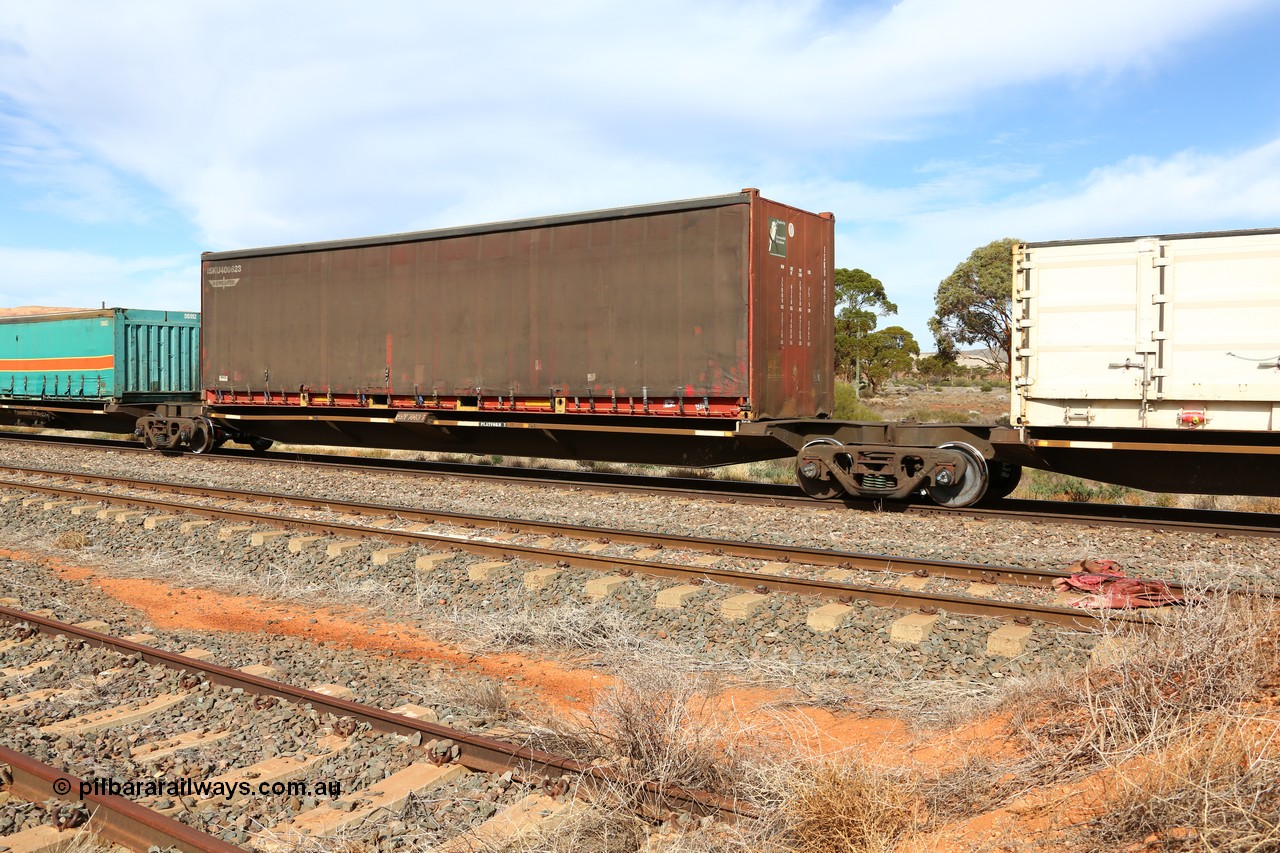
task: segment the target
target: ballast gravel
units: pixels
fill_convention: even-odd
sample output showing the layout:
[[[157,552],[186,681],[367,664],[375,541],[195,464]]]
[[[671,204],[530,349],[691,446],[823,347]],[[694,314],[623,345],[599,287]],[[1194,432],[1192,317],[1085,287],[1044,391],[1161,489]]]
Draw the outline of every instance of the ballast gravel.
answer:
[[[802,509],[733,504],[717,501],[565,489],[390,472],[359,472],[216,457],[173,456],[51,447],[2,445],[0,464],[27,465],[233,489],[249,484],[257,491],[597,526],[830,549],[1033,568],[1064,568],[1085,556],[1114,559],[1135,575],[1183,581],[1216,577],[1280,584],[1280,540],[1162,532],[1111,527],[1096,528],[932,515],[926,517],[836,509]]]
[[[458,553],[430,573],[414,570],[414,558],[428,551],[415,547],[381,567],[369,558],[378,545],[364,540],[335,558],[324,555],[325,540],[297,555],[288,551],[286,536],[252,548],[246,533],[223,542],[216,524],[183,535],[173,523],[153,530],[85,515],[74,517],[10,501],[0,508],[0,528],[13,540],[53,541],[72,531],[87,541],[82,556],[121,576],[144,576],[226,592],[274,597],[314,606],[358,606],[377,616],[413,623],[431,636],[470,641],[480,650],[530,646],[581,654],[615,654],[621,649],[697,668],[758,675],[763,684],[789,668],[820,670],[840,681],[964,678],[986,681],[1079,663],[1086,657],[1093,638],[1042,625],[1033,633],[1025,653],[1011,660],[987,655],[986,640],[999,622],[944,614],[920,645],[889,642],[888,626],[904,612],[858,602],[839,628],[823,634],[807,627],[807,613],[821,602],[780,594],[769,595],[744,618],[728,622],[720,612],[725,600],[743,591],[711,585],[682,607],[666,611],[653,606],[657,593],[675,582],[632,577],[600,603],[585,598],[582,585],[595,574],[566,568],[537,590],[527,589],[523,573],[546,565],[514,562],[474,582],[467,568],[490,559]],[[218,458],[0,446],[0,459],[57,469],[229,488],[249,483],[261,491],[649,531],[1031,568],[1065,568],[1083,557],[1108,557],[1140,576],[1191,580],[1211,577],[1275,582],[1280,544],[1272,540],[954,518],[735,505],[713,501],[593,492],[386,472],[353,472]],[[958,592],[953,581],[930,579],[928,591]],[[1004,588],[999,597],[1023,600],[1028,592]]]
[[[0,743],[51,765],[90,784],[114,785],[129,798],[168,813],[201,830],[238,845],[251,841],[251,833],[267,831],[324,802],[345,812],[370,801],[362,791],[411,764],[426,761],[436,752],[444,762],[458,755],[452,744],[371,732],[367,726],[273,698],[251,696],[236,688],[215,685],[189,673],[143,663],[138,658],[86,647],[64,637],[28,636],[24,625],[0,630],[0,641],[21,641],[21,645],[0,650],[0,666],[9,668],[33,658],[55,663],[33,674],[0,682],[0,700],[36,699],[9,709],[0,721]],[[527,787],[512,782],[511,774],[468,774],[415,799],[390,823],[358,833],[375,832],[373,850],[400,850],[413,838],[438,842],[478,824],[529,792]],[[181,792],[131,795],[128,786],[181,785],[187,779],[214,784],[222,773],[279,756],[320,757],[303,775],[311,791],[292,793],[251,791],[249,796],[217,795],[205,800]],[[139,706],[165,694],[180,696],[182,701],[161,712],[95,732],[59,732],[48,727],[108,709]],[[13,803],[0,808],[0,832],[13,832],[51,821],[49,806]],[[147,747],[193,731],[222,734],[220,739],[143,762]],[[320,747],[322,737],[348,737],[347,745],[327,751]]]
[[[728,621],[721,612],[726,600],[742,595],[742,590],[709,584],[682,608],[655,608],[657,593],[675,582],[633,576],[600,603],[586,598],[583,587],[596,573],[564,568],[536,591],[526,587],[524,573],[544,566],[516,561],[501,565],[480,582],[471,579],[468,568],[490,560],[460,552],[429,573],[414,568],[415,557],[428,551],[414,547],[382,567],[371,564],[372,543],[364,542],[332,558],[320,547],[291,554],[283,537],[257,547],[249,546],[247,532],[223,541],[215,524],[183,534],[171,525],[152,530],[86,515],[75,517],[9,501],[0,508],[0,529],[15,535],[41,522],[46,540],[73,531],[92,544],[81,553],[116,574],[143,576],[236,594],[249,593],[319,607],[363,607],[376,615],[414,624],[430,636],[473,642],[480,651],[530,647],[580,654],[629,655],[650,660],[667,656],[690,670],[730,672],[768,686],[787,686],[775,680],[802,669],[852,686],[876,679],[888,682],[949,678],[989,681],[1083,662],[1093,638],[1041,625],[1024,654],[1011,660],[986,654],[987,638],[1001,624],[995,620],[944,615],[924,641],[916,645],[891,642],[888,629],[904,612],[856,601],[838,629],[819,633],[807,626],[808,611],[826,602],[785,594],[768,594],[743,618]],[[378,702],[371,684],[359,687],[363,701]]]
[[[496,687],[483,677],[463,673],[444,665],[366,653],[339,643],[313,642],[286,634],[269,637],[239,632],[157,629],[141,612],[98,592],[88,581],[59,579],[48,567],[0,555],[0,597],[16,598],[25,610],[48,608],[59,621],[74,623],[92,619],[106,622],[113,636],[151,635],[144,644],[178,653],[197,647],[212,652],[212,662],[235,668],[258,664],[273,667],[275,680],[301,687],[332,683],[352,689],[355,700],[388,710],[408,703],[431,708],[441,724],[482,732],[506,721],[506,709],[494,700]],[[47,640],[7,650],[0,666],[13,669],[46,659]],[[0,681],[0,698],[22,690],[25,681]],[[513,701],[521,696],[518,687],[504,686]],[[181,591],[175,598],[175,608],[183,606]]]
[[[9,501],[0,504],[0,546],[50,552],[102,575],[148,578],[175,585],[174,611],[202,590],[275,599],[311,608],[321,619],[325,608],[414,626],[427,636],[463,643],[478,652],[526,649],[557,654],[585,667],[640,660],[671,670],[720,674],[766,686],[828,685],[852,695],[869,683],[952,681],[981,684],[1080,664],[1089,657],[1093,636],[1037,624],[1024,653],[1010,660],[987,653],[987,638],[1002,622],[943,614],[921,644],[891,642],[887,629],[905,612],[855,601],[838,629],[821,633],[807,626],[808,611],[825,602],[784,594],[765,594],[743,619],[727,620],[721,606],[744,591],[707,582],[681,608],[659,609],[655,597],[678,582],[632,576],[599,601],[584,595],[584,585],[598,573],[563,567],[537,589],[527,586],[525,573],[547,565],[509,560],[477,582],[467,570],[493,559],[456,552],[430,572],[415,569],[419,546],[375,567],[370,557],[379,544],[363,541],[334,558],[325,555],[326,538],[300,553],[290,552],[286,536],[252,547],[247,533],[223,540],[218,523],[183,534],[175,523],[151,529]],[[260,491],[666,533],[1032,568],[1065,568],[1083,557],[1112,558],[1135,575],[1192,581],[1213,579],[1280,585],[1280,543],[1272,540],[834,510],[801,510],[387,473],[362,473],[220,459],[0,445],[0,462],[234,489],[248,483]],[[155,765],[165,775],[218,773],[233,754],[238,765],[305,749],[333,725],[332,718],[280,706],[253,708],[222,687],[184,684],[182,676],[135,662],[118,678],[119,657],[77,649],[91,676],[74,676],[64,663],[0,684],[0,699],[49,685],[76,687],[74,697],[34,703],[0,719],[0,740],[86,775],[125,774],[130,751],[192,728],[236,727],[226,751],[213,746],[175,754]],[[485,733],[508,722],[508,703],[526,699],[519,685],[496,685],[453,668],[294,636],[227,632],[158,629],[140,612],[98,592],[90,581],[67,579],[37,561],[0,558],[0,594],[69,622],[100,618],[118,635],[148,632],[159,647],[175,651],[202,646],[222,665],[267,664],[282,681],[303,686],[332,682],[352,689],[357,700],[388,709],[407,703],[429,706],[445,724]],[[526,792],[518,783],[479,774],[419,800],[375,832],[373,850],[395,849],[411,839],[442,840],[462,825],[474,825]],[[191,690],[194,698],[140,723],[83,738],[51,737],[38,727],[152,693]],[[199,812],[199,825],[234,843],[249,843],[252,833],[315,805],[299,797],[269,804],[231,803]],[[420,754],[400,739],[368,735],[351,753],[324,763],[322,770],[366,785],[401,768]],[[41,637],[0,653],[0,667],[15,668],[70,654],[65,641]],[[51,819],[46,805],[0,803],[0,833]],[[934,577],[926,590],[963,595],[960,583]],[[1024,601],[1042,594],[1005,588],[999,596]],[[618,557],[636,549],[614,545]]]

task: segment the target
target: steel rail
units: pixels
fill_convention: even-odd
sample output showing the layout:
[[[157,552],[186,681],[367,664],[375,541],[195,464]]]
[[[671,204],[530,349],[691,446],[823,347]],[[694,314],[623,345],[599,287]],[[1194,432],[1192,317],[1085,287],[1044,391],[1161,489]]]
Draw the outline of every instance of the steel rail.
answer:
[[[0,745],[0,765],[7,765],[12,775],[11,791],[24,799],[37,802],[52,799],[75,802],[83,801],[91,813],[88,831],[131,850],[163,849],[175,848],[186,853],[237,853],[245,849],[207,834],[120,796],[89,792],[80,797],[83,780],[31,757]]]
[[[428,738],[453,740],[460,748],[459,762],[469,769],[490,773],[517,772],[550,780],[568,774],[599,783],[616,782],[620,777],[608,768],[585,764],[580,761],[399,714],[207,662],[13,608],[0,606],[0,620],[13,624],[26,623],[48,636],[63,635],[93,647],[106,649],[124,655],[135,655],[147,663],[204,675],[211,682],[258,695],[272,696],[301,705],[309,705],[317,711],[364,721],[377,731],[409,736],[418,733]],[[732,799],[708,792],[662,787],[650,783],[645,787],[652,804],[674,803],[684,810],[702,815],[725,812],[744,817],[755,817],[753,809]]]
[[[1168,532],[1175,531],[1215,535],[1280,538],[1280,515],[1239,511],[1179,509],[1116,504],[1004,499],[998,503],[951,509],[920,503],[898,503],[848,497],[830,501],[816,501],[803,495],[797,487],[771,483],[561,471],[550,469],[506,468],[471,463],[383,460],[294,452],[269,452],[264,454],[224,448],[201,459],[231,459],[260,464],[301,464],[341,470],[376,471],[421,476],[440,476],[500,483],[518,482],[530,485],[608,492],[630,491],[642,494],[662,494],[737,503],[822,510],[844,509],[946,517],[984,518],[1083,526],[1112,526]],[[155,454],[133,442],[38,435],[16,435],[0,431],[0,440],[48,444]],[[193,457],[189,454],[163,453],[167,456]]]
[[[889,572],[1028,586],[1045,586],[1057,578],[1069,577],[1071,572],[946,561],[833,550],[802,546],[755,543],[638,531],[422,509],[400,505],[388,505],[186,484],[175,484],[141,479],[47,469],[0,465],[0,471],[55,477],[84,483],[109,484],[198,497],[278,503],[297,507],[359,515],[382,515],[420,522],[439,522],[462,527],[495,528],[500,531],[598,540],[666,549],[681,549],[742,558],[781,562],[797,562],[821,567]]]
[[[640,559],[594,555],[506,543],[481,542],[465,537],[364,527],[338,522],[323,522],[238,509],[197,506],[176,502],[4,480],[0,480],[0,487],[191,514],[206,517],[355,538],[369,538],[434,548],[441,546],[509,560],[522,558],[534,562],[614,573],[621,570],[656,577],[685,580],[697,578],[758,591],[768,591],[848,600],[862,600],[893,609],[932,609],[973,616],[1023,620],[1034,619],[1079,630],[1095,630],[1100,623],[1099,616],[1076,608],[1008,602],[963,596],[851,584],[834,581],[780,576],[738,570],[654,562]],[[940,569],[954,564],[938,562]]]

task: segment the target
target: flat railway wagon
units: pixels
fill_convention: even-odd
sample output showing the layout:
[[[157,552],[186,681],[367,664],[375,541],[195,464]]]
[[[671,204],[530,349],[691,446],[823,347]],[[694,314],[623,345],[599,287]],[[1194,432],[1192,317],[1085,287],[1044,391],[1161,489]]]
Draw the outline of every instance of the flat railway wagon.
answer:
[[[868,423],[833,420],[833,216],[800,211],[747,190],[725,196],[469,227],[211,254],[202,259],[204,331],[200,401],[163,402],[137,422],[149,446],[206,451],[231,438],[262,449],[274,441],[706,466],[791,456],[801,488],[814,498],[911,498],[923,492],[941,505],[959,507],[1012,492],[1025,465],[1159,491],[1280,495],[1280,230],[1023,244],[1014,251],[1015,330],[1010,421],[1006,424]]]
[[[170,407],[139,425],[150,444],[207,450],[227,438],[272,441],[658,463],[701,466],[774,458],[794,452],[770,434],[741,432],[742,422],[827,418],[833,406],[833,216],[804,212],[747,190],[729,195],[584,213],[375,237],[205,254],[202,263],[203,360],[202,405]]]
[[[200,317],[199,313],[110,308],[93,310],[0,318],[0,424],[129,432],[134,431],[137,420],[163,402],[198,401]]]
[[[826,442],[813,436],[822,427],[798,422],[792,428],[805,442],[798,459],[800,483],[817,498],[851,494],[902,497],[901,483],[922,487],[941,505],[961,506],[1010,493],[1025,466],[1156,491],[1213,494],[1280,495],[1280,229],[1021,244],[1014,249],[1014,323],[1009,426],[960,427],[943,425],[829,423]],[[961,453],[964,463],[952,471],[937,451]],[[913,474],[931,467],[933,471],[922,484]]]

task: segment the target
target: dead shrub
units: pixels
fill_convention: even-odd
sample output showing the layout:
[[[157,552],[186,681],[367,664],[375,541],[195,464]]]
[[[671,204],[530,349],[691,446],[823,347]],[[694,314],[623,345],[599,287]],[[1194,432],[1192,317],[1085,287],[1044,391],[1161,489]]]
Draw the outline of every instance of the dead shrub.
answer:
[[[1210,590],[1188,590],[1189,605],[1170,612],[1163,624],[1143,630],[1124,618],[1113,618],[1104,625],[1101,641],[1109,651],[1105,659],[1090,664],[1082,674],[1043,685],[1038,693],[1023,697],[1012,718],[1012,727],[1023,736],[1043,769],[1056,774],[1083,773],[1119,763],[1142,753],[1156,751],[1183,737],[1200,714],[1232,711],[1280,674],[1275,633],[1280,624],[1273,600],[1266,596],[1216,594]]]
[[[452,628],[478,651],[489,652],[533,648],[548,648],[591,653],[616,648],[621,644],[638,642],[640,632],[630,616],[608,604],[595,602],[588,604],[570,603],[552,607],[546,607],[530,601],[523,601],[504,609],[492,611],[470,610],[454,614],[451,620]]]
[[[921,820],[921,811],[914,784],[905,776],[873,768],[855,760],[845,763],[824,763],[810,776],[799,779],[783,803],[782,813],[787,835],[794,844],[793,849],[821,853],[856,853],[893,850]]]
[[[1280,760],[1275,753],[1278,720],[1244,720],[1232,716],[1212,715],[1184,731],[1177,745],[1153,758],[1115,769],[1120,783],[1110,787],[1099,817],[1082,824],[1075,833],[1082,845],[1094,849],[1126,849],[1135,844],[1155,850],[1280,851]]]
[[[580,716],[524,725],[524,739],[529,746],[572,757],[600,768],[600,776],[589,785],[593,803],[604,812],[614,808],[633,809],[656,793],[675,788],[705,790],[733,799],[757,802],[760,790],[772,786],[761,783],[757,767],[774,768],[774,763],[761,757],[768,752],[754,732],[712,703],[708,681],[641,665],[621,670],[614,685],[600,694],[592,707]]]
[[[918,796],[927,811],[930,825],[935,826],[960,818],[989,811],[1012,799],[1035,785],[1034,771],[1025,762],[995,761],[984,755],[970,754],[957,764],[941,772],[919,775]]]
[[[90,542],[89,537],[81,531],[75,530],[68,530],[63,532],[55,539],[53,543],[56,547],[68,550],[80,550],[88,546]]]

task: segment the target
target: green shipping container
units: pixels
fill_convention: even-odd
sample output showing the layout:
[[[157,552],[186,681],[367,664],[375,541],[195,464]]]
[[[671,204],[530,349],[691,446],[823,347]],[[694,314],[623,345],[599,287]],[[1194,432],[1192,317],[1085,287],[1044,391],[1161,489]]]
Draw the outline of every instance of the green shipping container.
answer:
[[[100,400],[128,402],[193,399],[199,386],[200,313],[196,312],[173,312],[111,308],[102,310],[0,318],[0,399],[35,399]]]

